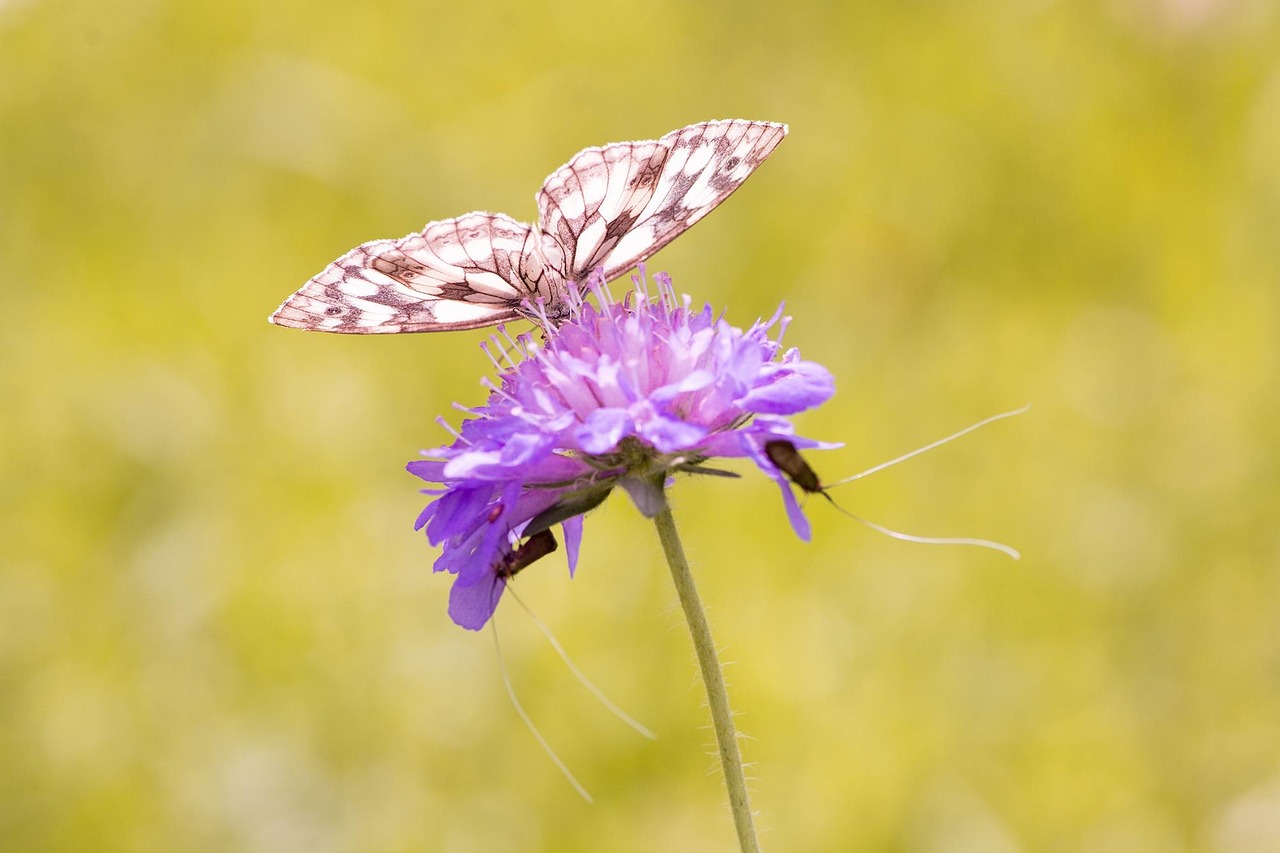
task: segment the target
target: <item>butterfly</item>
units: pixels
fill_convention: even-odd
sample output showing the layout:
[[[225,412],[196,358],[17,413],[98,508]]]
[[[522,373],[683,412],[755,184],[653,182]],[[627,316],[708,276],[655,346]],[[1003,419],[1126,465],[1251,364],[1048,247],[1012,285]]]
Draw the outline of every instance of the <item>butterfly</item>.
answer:
[[[691,125],[657,139],[586,148],[549,176],[536,196],[538,220],[532,227],[503,214],[480,212],[428,223],[423,230],[400,239],[375,240],[356,247],[326,267],[289,298],[268,319],[276,325],[316,331],[361,334],[422,332],[473,329],[525,317],[563,318],[567,314],[566,296],[593,271],[601,269],[606,282],[618,277],[658,251],[721,203],[758,168],[788,133],[785,124],[728,119]]]

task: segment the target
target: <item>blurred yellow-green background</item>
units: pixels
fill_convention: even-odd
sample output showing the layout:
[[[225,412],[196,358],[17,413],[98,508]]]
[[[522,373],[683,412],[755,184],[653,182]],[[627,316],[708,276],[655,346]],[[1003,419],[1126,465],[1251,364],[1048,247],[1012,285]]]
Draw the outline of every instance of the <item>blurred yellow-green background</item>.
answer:
[[[430,573],[435,553],[410,527],[423,502],[403,464],[448,437],[433,418],[482,399],[483,332],[370,338],[309,335],[265,323],[277,303],[348,247],[477,208],[529,218],[540,181],[578,149],[724,116],[789,121],[792,134],[741,192],[654,260],[678,285],[745,325],[787,300],[790,342],[837,374],[834,402],[797,420],[803,433],[847,444],[810,460],[831,481],[1027,401],[1034,409],[836,493],[848,509],[910,534],[993,537],[1024,551],[1018,564],[990,551],[893,542],[811,499],[812,544],[792,536],[775,488],[760,476],[680,482],[673,499],[729,671],[765,848],[782,851],[1280,851],[1280,527],[1277,523],[1280,223],[1280,11],[1263,0],[942,3],[308,3],[0,1],[0,497],[0,849],[19,851],[472,851],[731,850],[734,841],[691,650],[652,528],[618,497],[590,517],[579,575],[570,583],[560,554],[522,575],[517,589],[606,693],[659,734],[644,741],[596,705],[510,599],[497,613],[507,670],[529,713],[597,801],[582,803],[522,726],[505,696],[491,637],[457,629],[444,614],[449,578]]]

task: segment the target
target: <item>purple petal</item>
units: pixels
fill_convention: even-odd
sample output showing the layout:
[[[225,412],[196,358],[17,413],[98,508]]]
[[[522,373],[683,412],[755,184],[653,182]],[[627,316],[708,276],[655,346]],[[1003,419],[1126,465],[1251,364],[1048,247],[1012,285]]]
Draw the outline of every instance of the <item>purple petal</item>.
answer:
[[[412,474],[430,482],[443,482],[444,461],[424,460],[416,460],[408,462],[405,469]]]
[[[640,425],[638,433],[659,451],[665,453],[671,453],[698,447],[706,436],[707,430],[702,426],[667,417],[655,416]]]
[[[414,526],[415,531],[421,530],[436,513],[439,506],[439,501],[434,501],[426,506],[419,515],[416,520]]]
[[[578,430],[575,436],[583,451],[593,454],[602,454],[614,450],[622,439],[633,432],[634,428],[630,413],[624,409],[595,409]]]
[[[794,531],[801,540],[807,542],[811,540],[811,527],[798,502],[790,483],[783,477],[779,477],[776,481],[782,490],[784,503],[789,520]]]
[[[651,400],[658,403],[664,403],[680,395],[699,391],[712,385],[716,379],[710,371],[700,370],[692,370],[688,375],[681,377],[677,381],[657,389],[648,395]]]
[[[428,521],[426,528],[428,539],[434,546],[452,537],[466,535],[474,526],[476,518],[486,512],[486,508],[494,493],[493,486],[484,483],[481,487],[460,487],[438,499],[435,503],[440,507],[437,513]]]
[[[450,592],[448,612],[453,621],[461,627],[471,630],[481,630],[492,616],[505,588],[505,582],[494,573],[482,582],[465,585],[459,581],[455,582]]]
[[[584,527],[584,515],[578,515],[564,521],[561,526],[565,542],[566,555],[570,577],[574,575],[579,555]]]
[[[743,409],[750,412],[776,414],[790,414],[818,406],[834,395],[834,377],[823,367],[813,362],[798,362],[793,364],[768,366],[777,369],[761,371],[766,378],[739,401]]]

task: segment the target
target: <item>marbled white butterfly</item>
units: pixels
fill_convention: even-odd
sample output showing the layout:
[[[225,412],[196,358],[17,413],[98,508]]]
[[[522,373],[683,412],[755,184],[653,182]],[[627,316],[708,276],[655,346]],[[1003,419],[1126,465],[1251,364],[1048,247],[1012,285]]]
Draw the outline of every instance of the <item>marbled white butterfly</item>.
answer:
[[[609,281],[634,268],[700,219],[738,188],[786,136],[786,124],[730,120],[705,122],[676,130],[657,140],[613,144],[584,149],[548,178],[536,196],[539,218],[533,227],[504,215],[481,212],[429,223],[419,234],[365,243],[330,264],[278,308],[269,321],[278,325],[325,332],[365,334],[459,330],[487,326],[529,315],[524,305],[541,299],[548,319],[564,317],[567,291],[599,267]]]

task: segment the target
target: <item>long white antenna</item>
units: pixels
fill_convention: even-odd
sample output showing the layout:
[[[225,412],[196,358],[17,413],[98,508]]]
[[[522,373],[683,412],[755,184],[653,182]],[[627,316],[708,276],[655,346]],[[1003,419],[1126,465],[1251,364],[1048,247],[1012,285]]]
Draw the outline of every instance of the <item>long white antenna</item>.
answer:
[[[1018,551],[1006,545],[989,540],[965,537],[925,537],[895,531],[861,517],[840,506],[829,493],[831,488],[851,482],[894,465],[951,441],[997,420],[1024,413],[1031,407],[1027,405],[1018,409],[991,416],[948,436],[886,462],[831,484],[823,484],[818,476],[798,452],[790,441],[778,440],[765,444],[765,453],[778,469],[787,475],[792,482],[807,494],[819,493],[840,512],[878,532],[896,539],[926,544],[972,545],[1000,551],[1015,560],[1021,559]]]
[[[886,462],[877,465],[857,474],[850,476],[831,484],[824,485],[823,489],[829,489],[833,487],[854,481],[892,466],[951,441],[978,429],[995,421],[1025,413],[1031,408],[1030,403],[1017,409],[988,417],[957,432]]]
[[[833,503],[837,510],[876,531],[896,539],[925,544],[958,545],[968,545],[988,548],[1004,553],[1015,560],[1020,560],[1020,553],[1014,548],[994,541],[976,538],[958,537],[927,537],[909,534],[893,530],[859,516]]]
[[[587,802],[593,804],[593,799],[587,791],[578,781],[550,746],[533,723],[517,699],[514,689],[509,678],[502,655],[496,627],[491,624],[492,633],[503,682],[510,700],[518,714],[529,730],[553,762],[573,787],[583,798]]]
[[[656,735],[649,729],[626,713],[608,698],[601,689],[588,679],[574,663],[552,632],[513,591],[512,585],[508,584],[507,591],[525,611],[544,635],[565,664],[585,688],[603,704],[605,708],[638,733],[652,740],[656,740]]]

